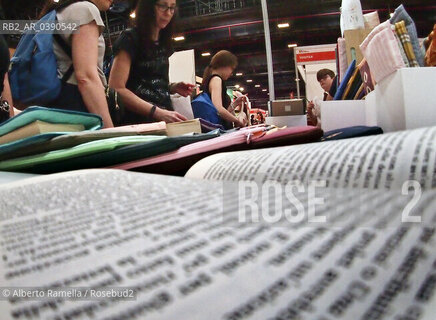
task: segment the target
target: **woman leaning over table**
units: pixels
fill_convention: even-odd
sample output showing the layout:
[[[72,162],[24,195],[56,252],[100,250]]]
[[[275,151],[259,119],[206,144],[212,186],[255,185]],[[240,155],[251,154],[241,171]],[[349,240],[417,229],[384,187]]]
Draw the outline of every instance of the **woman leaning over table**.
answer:
[[[240,105],[246,100],[246,96],[239,96],[233,103],[227,93],[226,80],[232,75],[238,64],[237,57],[227,50],[221,50],[212,57],[210,64],[206,68],[203,75],[203,80],[201,89],[209,95],[214,106],[217,110],[219,116],[223,121],[227,128],[232,127],[228,124],[233,122],[235,126],[242,127],[246,126],[247,122],[239,119],[232,113],[236,107]]]
[[[136,26],[123,32],[114,44],[114,51],[115,57],[109,80],[109,86],[115,89],[121,96],[126,109],[125,124],[131,124],[156,121],[175,122],[186,120],[184,116],[174,111],[171,103],[170,94],[177,93],[185,97],[190,95],[195,86],[182,82],[169,84],[169,56],[173,53],[172,44],[172,27],[176,10],[176,0],[140,0],[136,9]]]
[[[114,0],[92,0],[88,1],[78,0],[62,0],[56,3],[51,0],[47,0],[46,4],[41,13],[41,17],[53,9],[57,9],[57,20],[60,22],[79,22],[80,27],[77,33],[62,34],[60,35],[65,42],[71,49],[72,60],[56,41],[54,40],[53,49],[56,56],[59,70],[62,76],[65,74],[72,64],[74,71],[67,81],[63,84],[61,92],[58,98],[49,103],[49,107],[53,107],[93,113],[97,114],[101,116],[105,127],[114,127],[109,112],[104,89],[106,81],[103,71],[103,63],[105,48],[105,42],[102,33],[104,28],[104,24],[100,15],[100,11],[107,11]]]

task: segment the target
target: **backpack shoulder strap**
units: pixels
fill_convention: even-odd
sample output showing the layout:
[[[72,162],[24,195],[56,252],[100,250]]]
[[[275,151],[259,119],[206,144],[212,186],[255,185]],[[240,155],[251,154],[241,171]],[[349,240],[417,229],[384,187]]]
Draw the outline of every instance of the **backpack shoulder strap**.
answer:
[[[70,58],[72,61],[72,49],[60,35],[61,34],[53,34],[53,37],[60,46],[62,49]],[[61,80],[62,82],[66,82],[71,76],[74,71],[74,67],[72,62],[71,65],[63,76]]]
[[[53,34],[53,37],[60,46],[65,53],[70,57],[70,58],[72,62],[72,50],[71,48],[65,40],[58,34]],[[61,80],[62,82],[66,82],[70,78],[74,71],[74,70],[73,62],[71,65],[63,76]],[[56,9],[57,11],[66,7],[76,2],[80,2],[81,1],[73,0],[69,0],[71,1],[66,1],[62,4],[57,7]],[[88,0],[80,0],[82,1],[86,1],[91,3],[95,5],[92,1]]]

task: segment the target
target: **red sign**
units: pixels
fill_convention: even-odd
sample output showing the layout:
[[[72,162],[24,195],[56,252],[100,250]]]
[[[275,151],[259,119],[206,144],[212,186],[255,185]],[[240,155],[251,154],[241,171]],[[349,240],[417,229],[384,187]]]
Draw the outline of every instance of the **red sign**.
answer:
[[[324,51],[322,52],[312,52],[298,53],[296,59],[297,57],[297,63],[310,62],[318,61],[335,60],[336,58],[335,51]]]

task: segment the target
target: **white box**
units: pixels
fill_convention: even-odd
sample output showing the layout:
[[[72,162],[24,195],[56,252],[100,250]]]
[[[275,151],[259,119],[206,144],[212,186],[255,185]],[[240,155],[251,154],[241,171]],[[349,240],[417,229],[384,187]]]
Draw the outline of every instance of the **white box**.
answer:
[[[322,101],[320,109],[321,111],[321,126],[324,131],[328,131],[341,128],[363,125],[363,126],[367,125],[366,116],[366,106],[364,100],[338,100],[334,101]]]
[[[398,70],[384,79],[376,85],[374,91],[366,95],[367,115],[367,121],[368,125],[373,125],[380,126],[384,132],[389,132],[436,125],[436,68],[426,67],[428,68],[404,68]]]
[[[270,125],[274,125],[278,127],[282,127],[285,126],[290,127],[303,126],[307,126],[307,119],[306,115],[297,115],[293,116],[269,116],[265,118],[265,123]]]

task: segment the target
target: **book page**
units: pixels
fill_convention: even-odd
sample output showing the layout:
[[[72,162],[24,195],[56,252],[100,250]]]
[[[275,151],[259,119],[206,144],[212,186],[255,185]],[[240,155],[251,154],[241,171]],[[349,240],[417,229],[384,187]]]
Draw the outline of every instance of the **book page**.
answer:
[[[326,186],[346,188],[401,188],[404,182],[408,180],[416,180],[424,188],[436,187],[435,165],[436,161],[436,127],[418,129],[366,137],[284,147],[212,155],[198,162],[187,172],[186,177],[200,179],[232,181],[251,180],[262,182],[270,180],[285,183],[289,181],[298,180],[307,183],[312,180],[326,180]]]
[[[0,184],[4,184],[23,179],[25,179],[33,177],[38,176],[37,174],[33,174],[23,173],[14,172],[0,171]]]
[[[240,212],[245,205],[238,184],[187,179],[109,170],[89,170],[38,178],[32,178],[0,187],[0,275],[1,279],[0,306],[2,319],[281,319],[404,319],[412,314],[415,319],[434,319],[436,302],[435,289],[435,220],[436,191],[424,191],[413,204],[416,194],[404,195],[393,190],[381,193],[376,190],[350,190],[319,188],[314,191],[280,189],[281,184],[271,184],[277,193],[272,203],[263,202],[261,216],[256,220],[253,206],[250,220]],[[420,219],[421,223],[402,223],[403,217]],[[68,296],[60,296],[62,289],[71,293],[74,287],[78,292]],[[404,210],[412,203],[413,210],[404,214]],[[16,293],[20,288],[29,294]]]

